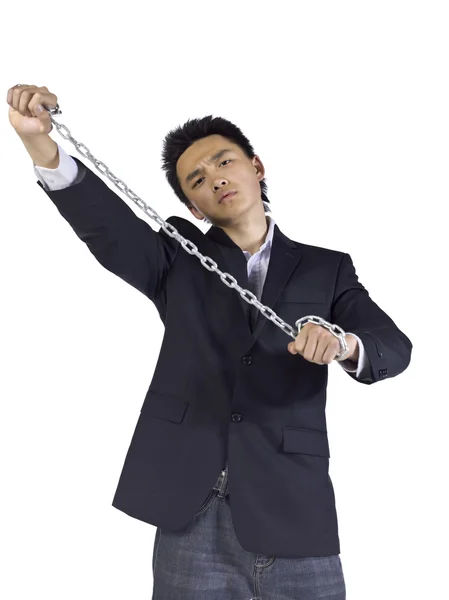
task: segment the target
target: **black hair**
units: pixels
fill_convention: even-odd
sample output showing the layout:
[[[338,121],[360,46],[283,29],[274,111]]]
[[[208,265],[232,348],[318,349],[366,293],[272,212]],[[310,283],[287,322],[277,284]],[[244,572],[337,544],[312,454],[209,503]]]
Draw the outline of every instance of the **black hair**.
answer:
[[[162,160],[162,168],[165,172],[168,182],[179,199],[188,207],[192,206],[189,200],[181,188],[176,171],[177,161],[187,148],[198,140],[211,135],[220,135],[239,146],[246,156],[251,160],[255,155],[254,148],[241,129],[228,120],[220,117],[209,115],[199,119],[189,119],[185,124],[170,131],[166,136],[163,143]],[[267,195],[267,185],[264,177],[260,182],[261,196],[266,212],[271,212]],[[209,222],[205,217],[204,221]]]

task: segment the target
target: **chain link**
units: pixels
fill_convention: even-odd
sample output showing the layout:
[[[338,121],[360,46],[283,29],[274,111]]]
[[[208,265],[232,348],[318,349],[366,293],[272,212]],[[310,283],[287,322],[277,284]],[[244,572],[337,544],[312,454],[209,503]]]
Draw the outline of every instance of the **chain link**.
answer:
[[[220,270],[216,262],[200,253],[196,245],[182,236],[175,227],[165,221],[121,180],[110,171],[106,164],[95,158],[86,145],[77,141],[66,126],[57,122],[52,116],[62,114],[58,103],[55,108],[43,107],[50,113],[50,119],[60,135],[71,142],[82,156],[88,159],[102,175],[106,176],[111,182],[152,219],[171,237],[175,238],[188,253],[197,257],[206,269],[219,275],[222,282],[227,286],[236,290],[247,303],[253,305],[267,318],[295,340],[303,325],[309,322],[323,326],[340,340],[340,352],[336,355],[335,360],[343,360],[349,351],[344,337],[345,333],[339,326],[330,324],[320,317],[310,315],[296,321],[297,330],[284,321],[269,307],[262,304],[252,292],[241,287],[233,276]]]

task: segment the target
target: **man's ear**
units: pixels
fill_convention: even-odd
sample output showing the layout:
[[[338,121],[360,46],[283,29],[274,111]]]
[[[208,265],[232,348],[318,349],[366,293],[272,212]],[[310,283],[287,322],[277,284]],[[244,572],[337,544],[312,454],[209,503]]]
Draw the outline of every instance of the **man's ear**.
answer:
[[[265,176],[265,168],[259,156],[255,155],[252,160],[253,165],[256,171],[257,175],[259,181],[263,180]]]
[[[202,220],[205,218],[196,208],[192,206],[187,206],[188,210],[192,213],[194,217],[200,220]]]

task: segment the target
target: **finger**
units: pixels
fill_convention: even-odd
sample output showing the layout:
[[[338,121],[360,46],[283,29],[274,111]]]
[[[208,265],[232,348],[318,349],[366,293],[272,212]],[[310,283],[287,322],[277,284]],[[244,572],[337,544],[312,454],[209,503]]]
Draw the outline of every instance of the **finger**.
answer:
[[[11,105],[15,110],[19,110],[19,104],[21,96],[23,92],[24,91],[30,87],[30,86],[21,85],[19,86],[14,86],[12,89],[12,98]]]
[[[38,104],[42,105],[45,108],[55,108],[57,103],[57,95],[47,92],[37,91],[33,96],[31,100],[28,105],[28,109],[34,114],[41,116],[45,113],[41,112],[40,115],[34,111]],[[45,111],[47,114],[49,112]]]
[[[315,337],[315,339],[318,339],[319,331],[323,329],[316,324],[310,323],[306,323],[301,329],[294,342],[288,345],[294,347],[295,351],[294,354],[298,353],[304,356],[304,352],[308,343],[309,336]]]
[[[7,97],[7,101],[12,107],[13,96],[14,90],[23,87],[23,85],[19,84],[16,84],[18,85],[12,87],[8,90]],[[24,86],[26,87],[28,87],[29,86]]]
[[[34,92],[38,88],[35,86],[22,85],[17,87],[17,85],[13,91],[13,108],[19,111],[22,115],[30,117],[35,116],[31,114],[31,113],[27,107],[27,105]]]
[[[313,357],[313,361],[319,364],[324,364],[324,355],[330,342],[329,336],[324,333],[317,337],[317,343],[314,356]]]
[[[18,109],[21,114],[28,116],[33,116],[29,110],[28,105],[32,97],[35,93],[33,87],[31,87],[23,91],[20,97],[19,102]]]
[[[331,364],[335,357],[340,351],[340,344],[338,339],[334,336],[331,337],[334,339],[330,339],[328,344],[323,353],[322,359],[325,364]]]
[[[338,340],[331,334],[327,334],[319,339],[316,352],[314,356],[314,360],[320,364],[330,364],[337,353],[335,342],[338,344]]]
[[[12,102],[12,100],[14,87],[13,87],[9,89],[7,93],[7,102],[10,106]]]
[[[296,350],[304,356],[304,353],[309,345],[309,352],[312,347],[315,352],[316,342],[318,341],[320,334],[324,331],[322,327],[312,323],[307,323],[301,330],[297,337],[295,341],[295,346]]]
[[[296,352],[303,353],[307,343],[309,333],[309,329],[307,329],[303,328],[298,335],[293,343],[295,348]]]
[[[302,353],[303,357],[307,360],[311,362],[314,362],[314,357],[316,353],[318,345],[318,341],[316,337],[314,336],[310,336],[307,338],[307,342],[303,352]]]
[[[323,356],[326,351],[328,345],[331,341],[332,335],[320,326],[314,326],[309,332],[307,340],[307,344],[303,354],[304,358],[312,362],[319,364],[325,364],[323,360]]]

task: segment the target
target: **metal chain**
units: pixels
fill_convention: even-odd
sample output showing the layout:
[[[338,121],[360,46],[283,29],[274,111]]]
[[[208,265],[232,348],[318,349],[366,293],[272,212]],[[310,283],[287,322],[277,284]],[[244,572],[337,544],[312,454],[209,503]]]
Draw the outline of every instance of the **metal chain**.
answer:
[[[44,105],[45,109],[49,112],[51,120],[60,135],[71,142],[76,148],[79,153],[93,163],[96,169],[105,176],[133,202],[161,227],[169,236],[174,238],[179,242],[186,252],[199,258],[203,266],[210,271],[218,274],[222,282],[230,288],[234,288],[247,303],[253,305],[266,317],[291,337],[295,339],[303,326],[309,322],[323,326],[340,340],[340,352],[336,355],[335,360],[343,361],[349,351],[344,337],[345,333],[338,325],[333,325],[318,316],[309,315],[296,321],[296,330],[284,321],[269,307],[262,304],[252,292],[241,287],[233,276],[219,269],[217,263],[210,258],[201,254],[196,245],[185,238],[170,224],[165,221],[121,180],[112,173],[104,162],[97,160],[84,144],[77,141],[66,126],[57,122],[52,116],[62,114],[58,103],[55,108],[48,108]]]

